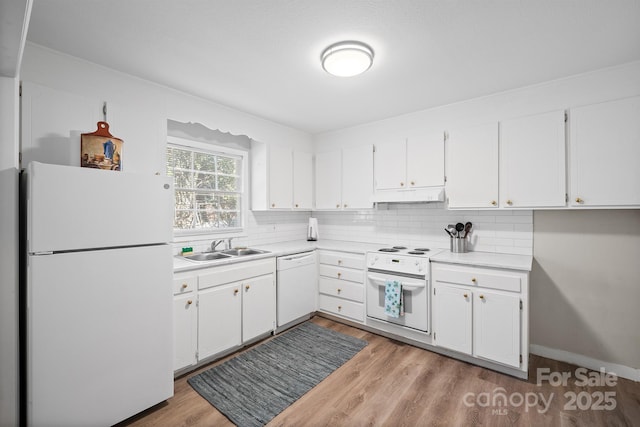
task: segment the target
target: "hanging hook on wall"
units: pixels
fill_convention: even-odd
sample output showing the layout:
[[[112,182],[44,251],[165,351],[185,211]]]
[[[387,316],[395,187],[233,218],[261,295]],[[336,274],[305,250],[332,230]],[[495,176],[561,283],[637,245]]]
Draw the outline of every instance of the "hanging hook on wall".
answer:
[[[103,121],[106,122],[107,122],[107,104],[106,100],[103,104],[102,112],[103,114]]]

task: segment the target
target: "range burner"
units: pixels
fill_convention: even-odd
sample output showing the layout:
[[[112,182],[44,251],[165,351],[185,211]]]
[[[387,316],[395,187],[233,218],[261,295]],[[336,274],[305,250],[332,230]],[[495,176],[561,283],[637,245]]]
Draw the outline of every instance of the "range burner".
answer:
[[[402,250],[404,250],[408,248],[404,246],[403,246],[393,246],[393,249]]]
[[[378,250],[380,251],[378,252],[399,252],[399,249],[395,248],[382,248]]]
[[[428,248],[416,248],[413,250],[421,252],[427,252],[431,250]]]
[[[406,253],[413,255],[424,255],[425,253],[424,251],[412,250],[414,251],[409,251]]]

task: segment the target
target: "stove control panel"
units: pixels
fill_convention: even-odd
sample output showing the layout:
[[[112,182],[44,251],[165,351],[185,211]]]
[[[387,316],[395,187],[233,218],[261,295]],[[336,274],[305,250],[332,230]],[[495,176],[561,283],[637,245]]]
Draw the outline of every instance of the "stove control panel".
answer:
[[[369,268],[391,272],[410,274],[424,276],[428,275],[428,271],[429,259],[424,257],[417,257],[400,254],[394,254],[371,252],[367,254],[367,267]]]

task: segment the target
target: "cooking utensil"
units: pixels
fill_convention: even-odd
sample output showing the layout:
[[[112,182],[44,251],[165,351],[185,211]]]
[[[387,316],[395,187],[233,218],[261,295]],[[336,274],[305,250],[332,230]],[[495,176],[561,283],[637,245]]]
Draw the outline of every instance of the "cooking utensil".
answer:
[[[464,232],[465,232],[463,237],[466,238],[466,237],[470,231],[472,227],[472,223],[471,222],[467,222],[464,227]]]
[[[457,223],[455,227],[455,228],[458,233],[458,235],[461,235],[461,233],[465,228],[464,224],[460,223]]]
[[[444,229],[450,236],[451,237],[453,238],[453,234],[450,232],[448,228],[444,228]]]

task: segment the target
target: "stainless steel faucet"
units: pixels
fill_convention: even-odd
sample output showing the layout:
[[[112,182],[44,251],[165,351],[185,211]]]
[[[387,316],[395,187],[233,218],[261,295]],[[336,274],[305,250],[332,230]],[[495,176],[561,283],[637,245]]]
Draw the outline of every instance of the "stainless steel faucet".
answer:
[[[211,244],[211,251],[215,251],[217,246],[225,241],[222,239],[220,240],[213,240]]]
[[[234,237],[230,237],[227,239],[226,248],[228,249],[232,249],[231,243],[233,238]]]

